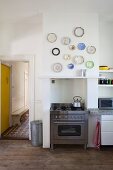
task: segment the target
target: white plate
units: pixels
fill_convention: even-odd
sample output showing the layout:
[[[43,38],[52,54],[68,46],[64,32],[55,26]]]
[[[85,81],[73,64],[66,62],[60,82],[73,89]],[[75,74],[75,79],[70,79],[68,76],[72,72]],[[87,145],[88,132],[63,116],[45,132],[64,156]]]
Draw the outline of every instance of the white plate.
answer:
[[[63,59],[66,60],[70,60],[71,59],[71,55],[67,54],[64,54]]]
[[[62,44],[67,45],[69,45],[71,41],[72,40],[68,37],[63,37],[62,40]]]
[[[69,45],[69,49],[71,50],[75,50],[76,46],[75,48],[75,45]]]
[[[88,46],[86,50],[88,52],[86,53],[93,54],[96,52],[96,48],[93,46]]]
[[[58,63],[54,63],[53,66],[53,71],[56,72],[61,72],[62,70],[62,64]]]
[[[94,67],[94,62],[92,61],[87,61],[85,64],[86,68],[89,68],[90,69]]]
[[[49,33],[47,36],[47,40],[52,43],[56,41],[57,39],[57,37],[55,33]]]
[[[81,27],[76,27],[74,30],[74,35],[77,37],[82,37],[84,34],[84,29]]]
[[[82,64],[84,61],[84,57],[82,56],[75,56],[74,58],[74,62],[77,64]]]

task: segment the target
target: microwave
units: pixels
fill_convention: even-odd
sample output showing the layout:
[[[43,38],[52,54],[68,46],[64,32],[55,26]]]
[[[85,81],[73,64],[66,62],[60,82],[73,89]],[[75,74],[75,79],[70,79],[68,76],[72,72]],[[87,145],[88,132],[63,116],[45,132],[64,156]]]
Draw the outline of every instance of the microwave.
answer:
[[[98,98],[98,108],[101,110],[113,110],[113,98]]]

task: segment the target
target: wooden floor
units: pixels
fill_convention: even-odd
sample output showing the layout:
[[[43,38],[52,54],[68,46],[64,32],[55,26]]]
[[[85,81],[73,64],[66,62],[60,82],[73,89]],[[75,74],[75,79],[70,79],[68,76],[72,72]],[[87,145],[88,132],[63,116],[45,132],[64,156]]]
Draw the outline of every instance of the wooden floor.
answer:
[[[0,170],[113,170],[113,147],[109,148],[103,148],[99,151],[94,149],[90,149],[84,150],[83,147],[79,146],[75,146],[71,147],[71,146],[66,147],[60,146],[56,147],[54,151],[50,151],[49,149],[44,149],[37,147],[32,147],[30,141],[24,140],[0,140]]]

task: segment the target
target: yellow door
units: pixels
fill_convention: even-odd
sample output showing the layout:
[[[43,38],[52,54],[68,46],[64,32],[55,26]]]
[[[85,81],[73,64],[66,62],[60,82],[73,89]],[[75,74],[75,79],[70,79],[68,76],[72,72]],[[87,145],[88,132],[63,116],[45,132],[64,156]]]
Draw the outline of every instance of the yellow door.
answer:
[[[2,133],[9,128],[9,124],[10,108],[10,67],[9,67],[5,65],[1,64],[1,133]]]

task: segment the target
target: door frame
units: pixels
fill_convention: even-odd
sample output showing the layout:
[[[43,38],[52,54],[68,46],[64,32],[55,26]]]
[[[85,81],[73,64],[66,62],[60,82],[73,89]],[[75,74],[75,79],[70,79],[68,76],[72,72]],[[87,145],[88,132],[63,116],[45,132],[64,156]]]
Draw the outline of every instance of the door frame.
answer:
[[[34,103],[35,99],[34,101],[35,94],[35,90],[34,77],[35,70],[34,63],[34,57],[36,56],[32,55],[16,55],[14,56],[0,56],[0,83],[1,81],[1,63],[4,62],[10,61],[19,62],[17,61],[24,62],[28,62],[29,74],[29,81],[28,79],[29,85],[28,93],[29,99],[29,122],[35,120],[35,101]],[[1,84],[0,86],[0,137],[1,135]],[[30,126],[29,127],[29,140],[31,139],[31,135]]]
[[[26,109],[26,79],[27,81],[27,89],[28,87],[28,83],[29,85],[28,79],[29,81],[28,72],[24,71],[24,106]],[[27,91],[27,97],[28,95],[28,89]],[[27,76],[27,80],[26,78]]]

